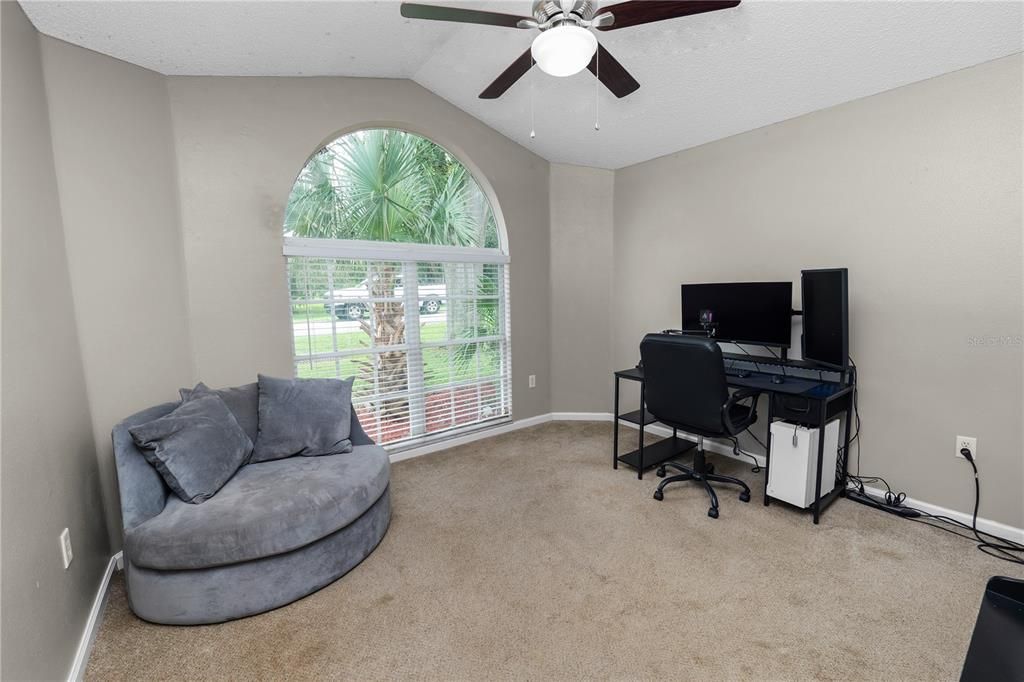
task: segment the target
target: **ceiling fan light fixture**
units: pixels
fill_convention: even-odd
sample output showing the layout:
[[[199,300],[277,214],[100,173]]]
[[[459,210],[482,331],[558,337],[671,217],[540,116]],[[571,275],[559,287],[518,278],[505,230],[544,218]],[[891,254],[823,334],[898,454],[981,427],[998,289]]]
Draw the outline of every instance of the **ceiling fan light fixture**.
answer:
[[[579,26],[571,25],[559,25],[544,31],[534,39],[531,49],[532,57],[543,72],[556,77],[567,77],[582,71],[589,64],[597,49],[597,40],[591,31]]]

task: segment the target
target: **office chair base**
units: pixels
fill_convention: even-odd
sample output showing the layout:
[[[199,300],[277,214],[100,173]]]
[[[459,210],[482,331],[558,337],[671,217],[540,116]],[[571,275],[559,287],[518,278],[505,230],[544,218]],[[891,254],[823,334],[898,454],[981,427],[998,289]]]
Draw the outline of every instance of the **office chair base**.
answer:
[[[666,475],[666,467],[669,466],[681,472],[687,473],[691,471],[684,466],[673,462],[666,462],[657,468],[656,475],[660,478],[664,478]],[[708,463],[706,466],[706,474],[713,474],[715,470],[713,464]]]
[[[660,501],[664,499],[664,488],[671,483],[690,481],[697,481],[703,484],[711,502],[707,515],[711,518],[719,518],[719,505],[716,490],[711,486],[711,482],[739,485],[742,489],[738,499],[746,503],[751,499],[750,490],[745,482],[737,478],[713,473],[713,466],[706,463],[703,452],[698,452],[695,456],[693,469],[675,462],[665,462],[657,471],[662,476],[667,466],[682,472],[680,474],[665,478],[660,482],[653,495],[654,499]]]

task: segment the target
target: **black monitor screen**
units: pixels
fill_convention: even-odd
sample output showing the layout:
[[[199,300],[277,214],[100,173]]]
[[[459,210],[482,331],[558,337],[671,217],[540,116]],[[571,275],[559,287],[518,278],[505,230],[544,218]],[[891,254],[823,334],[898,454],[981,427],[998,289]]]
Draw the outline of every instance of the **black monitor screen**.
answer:
[[[848,271],[844,269],[810,270],[802,271],[803,347],[803,358],[830,366],[843,368],[847,366],[849,354],[848,341]]]
[[[792,307],[792,282],[758,282],[750,283],[685,284],[681,286],[682,299],[682,329],[687,330],[710,330],[716,340],[789,348],[790,344]]]

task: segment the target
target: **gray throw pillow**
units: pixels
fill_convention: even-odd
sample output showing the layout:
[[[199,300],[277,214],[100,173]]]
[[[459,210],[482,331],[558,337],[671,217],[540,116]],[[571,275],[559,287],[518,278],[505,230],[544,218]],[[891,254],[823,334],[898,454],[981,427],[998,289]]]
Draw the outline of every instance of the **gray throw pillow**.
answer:
[[[352,450],[350,436],[352,379],[281,379],[258,375],[259,395],[259,431],[251,463],[280,459],[296,455],[315,456],[345,453]]]
[[[128,430],[147,461],[156,468],[171,489],[185,502],[199,504],[213,496],[234,474],[252,451],[252,443],[220,397],[211,393],[184,402],[167,415],[150,422],[132,427]]]
[[[201,382],[192,389],[183,388],[178,390],[182,401],[187,401],[196,396],[211,393],[218,395],[223,401],[250,440],[255,444],[258,434],[258,405],[259,399],[258,386],[255,382],[240,386],[218,389],[211,389]]]

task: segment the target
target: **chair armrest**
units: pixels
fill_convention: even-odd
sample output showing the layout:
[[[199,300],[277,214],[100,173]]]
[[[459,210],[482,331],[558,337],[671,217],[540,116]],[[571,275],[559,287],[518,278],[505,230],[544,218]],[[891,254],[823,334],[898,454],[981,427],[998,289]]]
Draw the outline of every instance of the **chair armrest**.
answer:
[[[763,391],[752,388],[742,388],[732,393],[732,394],[722,408],[722,420],[730,434],[736,435],[743,430],[732,421],[730,415],[733,406],[748,398],[752,398],[746,418],[749,419],[755,412],[757,401]]]
[[[760,389],[752,388],[747,387],[737,390],[732,393],[726,404],[728,406],[736,403],[749,397],[759,397],[762,392]]]

